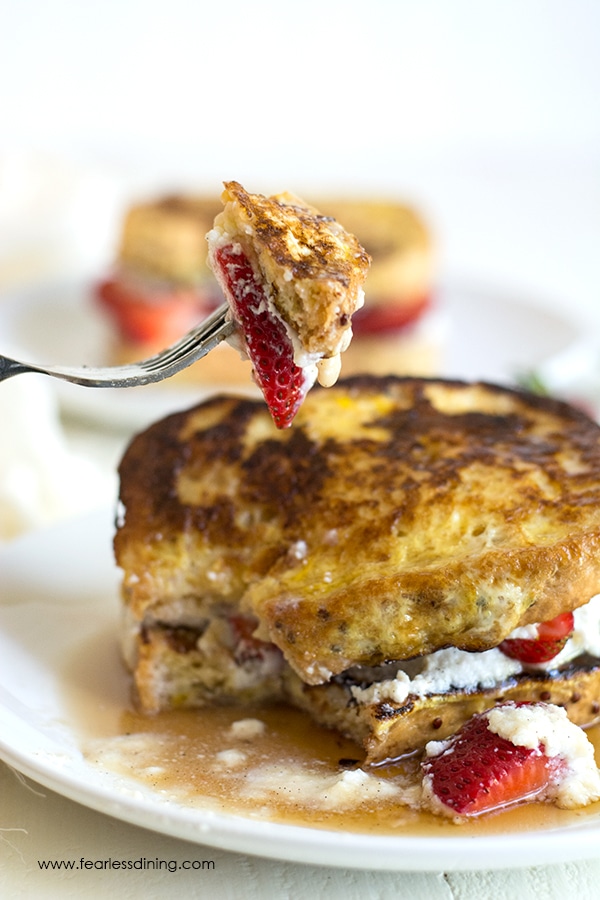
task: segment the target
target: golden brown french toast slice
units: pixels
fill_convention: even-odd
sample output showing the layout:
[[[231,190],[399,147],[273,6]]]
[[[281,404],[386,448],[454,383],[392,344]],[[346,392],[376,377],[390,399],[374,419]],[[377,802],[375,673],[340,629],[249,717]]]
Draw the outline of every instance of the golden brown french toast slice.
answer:
[[[355,665],[375,665],[387,660],[405,659],[448,646],[477,651],[497,646],[516,626],[545,621],[587,602],[600,588],[600,428],[587,416],[564,403],[496,386],[441,380],[363,377],[310,392],[291,429],[278,431],[261,401],[220,397],[159,422],[133,440],[120,466],[121,499],[125,512],[115,538],[116,559],[124,572],[123,593],[134,643],[152,622],[208,621],[222,607],[257,617],[259,638],[276,645],[304,683],[319,684]]]

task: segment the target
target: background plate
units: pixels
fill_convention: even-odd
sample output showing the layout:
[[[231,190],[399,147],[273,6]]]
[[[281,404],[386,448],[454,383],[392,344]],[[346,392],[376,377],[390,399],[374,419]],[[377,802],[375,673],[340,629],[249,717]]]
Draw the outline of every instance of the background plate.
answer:
[[[512,381],[516,375],[538,366],[579,340],[579,329],[560,314],[547,311],[515,293],[452,281],[442,282],[436,293],[438,307],[447,322],[448,339],[440,374],[470,379],[479,378],[495,381]],[[108,364],[111,335],[106,323],[90,299],[91,281],[80,280],[53,284],[43,284],[4,293],[0,300],[0,330],[3,352],[28,362],[101,365]],[[187,407],[220,390],[220,386],[183,388],[170,382],[131,389],[93,390],[57,381],[56,386],[64,410],[83,419],[128,429],[138,429],[177,409]],[[255,393],[249,375],[247,392]]]

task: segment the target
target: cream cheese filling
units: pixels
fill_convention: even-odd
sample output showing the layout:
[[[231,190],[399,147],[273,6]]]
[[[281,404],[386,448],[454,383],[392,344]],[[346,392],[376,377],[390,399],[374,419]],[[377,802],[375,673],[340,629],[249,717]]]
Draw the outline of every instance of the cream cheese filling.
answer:
[[[378,681],[366,687],[352,686],[351,691],[354,698],[363,705],[388,701],[401,704],[410,696],[424,697],[429,695],[445,693],[453,689],[482,689],[491,688],[509,677],[528,671],[550,671],[560,668],[573,659],[584,653],[600,657],[600,595],[596,595],[588,603],[574,611],[574,631],[559,654],[547,662],[535,665],[526,665],[505,655],[498,647],[482,652],[470,652],[452,648],[442,649],[415,661],[420,668],[417,674],[411,675],[401,667],[393,678]],[[508,637],[535,637],[535,625],[514,630]],[[414,668],[414,664],[406,669]]]

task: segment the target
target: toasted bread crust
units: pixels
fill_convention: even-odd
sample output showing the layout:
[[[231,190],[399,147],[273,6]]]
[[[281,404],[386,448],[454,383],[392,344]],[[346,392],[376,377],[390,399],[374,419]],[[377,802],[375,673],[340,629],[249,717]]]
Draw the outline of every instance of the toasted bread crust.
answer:
[[[370,258],[353,235],[348,233],[332,218],[324,216],[301,200],[289,194],[282,194],[272,197],[249,193],[236,181],[225,182],[223,213],[215,219],[215,228],[208,234],[209,258],[218,277],[218,266],[214,260],[215,251],[225,243],[238,243],[263,282],[277,311],[297,336],[304,351],[333,357],[349,344],[351,316],[363,303],[362,287],[370,264]]]
[[[581,412],[556,401],[489,385],[422,379],[362,377],[310,392],[291,430],[278,433],[261,402],[223,396],[158,423],[133,441],[120,466],[121,498],[127,514],[115,537],[116,560],[124,571],[124,601],[139,622],[185,596],[210,604],[224,600],[252,611],[260,622],[260,637],[275,643],[306,683],[320,683],[354,665],[408,658],[448,646],[477,651],[495,646],[518,625],[545,620],[587,602],[600,588],[600,428]]]

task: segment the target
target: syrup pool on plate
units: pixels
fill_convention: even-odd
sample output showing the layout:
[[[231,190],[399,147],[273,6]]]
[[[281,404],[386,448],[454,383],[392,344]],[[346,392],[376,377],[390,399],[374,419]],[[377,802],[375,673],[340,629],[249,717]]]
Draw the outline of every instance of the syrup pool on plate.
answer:
[[[78,727],[81,746],[86,758],[93,764],[139,783],[177,804],[277,822],[358,833],[406,836],[475,836],[564,827],[600,813],[600,802],[576,811],[561,810],[549,804],[530,803],[457,826],[443,818],[416,811],[418,759],[410,758],[391,765],[360,769],[361,751],[356,744],[329,730],[315,725],[305,713],[283,705],[174,711],[147,717],[134,711],[129,699],[129,677],[121,662],[113,634],[98,635],[94,647],[84,646],[67,662],[61,679],[67,704]],[[600,725],[587,731],[600,761]]]

